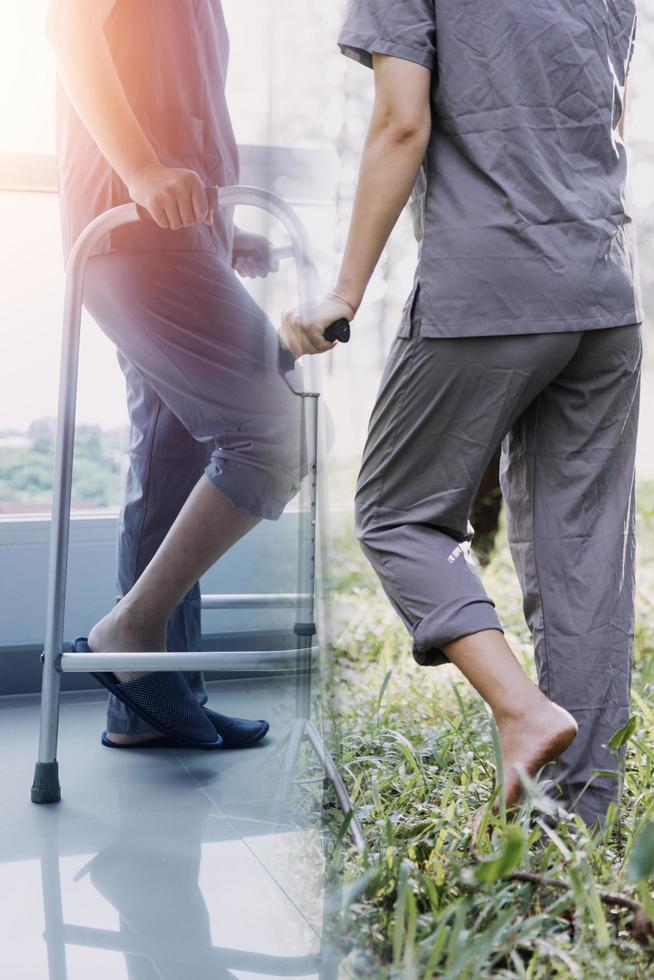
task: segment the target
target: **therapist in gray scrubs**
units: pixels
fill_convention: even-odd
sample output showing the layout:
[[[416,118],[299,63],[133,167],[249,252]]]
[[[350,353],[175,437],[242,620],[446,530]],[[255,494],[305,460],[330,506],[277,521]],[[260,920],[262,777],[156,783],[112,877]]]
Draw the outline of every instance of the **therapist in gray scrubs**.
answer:
[[[545,764],[550,794],[590,823],[604,821],[608,805],[618,797],[618,779],[592,770],[616,770],[608,739],[628,720],[634,610],[634,458],[638,415],[642,309],[638,291],[634,229],[625,205],[626,156],[623,133],[626,79],[636,33],[634,0],[479,3],[474,0],[351,0],[339,42],[343,53],[374,69],[375,103],[363,155],[347,246],[335,288],[310,321],[298,310],[285,315],[284,336],[296,353],[325,351],[321,329],[338,316],[354,317],[384,245],[421,171],[427,179],[423,205],[424,233],[415,280],[385,367],[372,415],[356,495],[356,534],[412,639],[414,656],[421,666],[455,663],[489,704],[499,730],[508,805],[518,804],[522,795],[518,766],[533,775]],[[525,675],[506,641],[495,604],[484,588],[470,553],[470,510],[481,477],[500,443],[510,543],[535,649],[538,687]]]
[[[303,472],[299,454],[300,401],[277,371],[278,339],[276,331],[234,275],[232,266],[245,275],[267,275],[273,264],[266,240],[234,229],[230,212],[210,213],[204,187],[238,182],[238,155],[225,97],[228,39],[220,0],[51,0],[47,32],[55,52],[59,77],[58,156],[63,237],[66,256],[78,235],[94,216],[133,199],[149,213],[151,220],[120,228],[106,237],[88,262],[84,303],[115,345],[126,380],[131,429],[128,482],[119,524],[118,563],[119,603],[89,631],[88,646],[96,651],[198,650],[200,643],[199,577],[234,543],[262,518],[277,520]],[[252,744],[265,734],[268,723],[237,721],[202,710],[206,695],[200,673],[185,676],[198,701],[185,719],[200,743],[216,745],[215,727],[225,748]],[[117,697],[111,696],[105,744],[127,746],[160,739],[161,732]],[[141,685],[148,714],[168,720],[175,705],[166,705],[166,689],[151,673]],[[143,679],[142,675],[115,672],[114,679],[120,685]]]

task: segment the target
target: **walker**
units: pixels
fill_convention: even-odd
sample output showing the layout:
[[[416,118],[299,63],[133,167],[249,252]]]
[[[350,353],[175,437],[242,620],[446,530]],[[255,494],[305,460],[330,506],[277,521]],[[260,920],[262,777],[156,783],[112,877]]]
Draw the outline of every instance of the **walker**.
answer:
[[[347,790],[335,764],[310,716],[312,675],[320,646],[315,642],[316,536],[318,513],[324,527],[324,494],[318,494],[317,482],[323,454],[323,440],[319,438],[319,370],[316,357],[309,358],[307,375],[310,390],[303,392],[302,434],[306,442],[308,472],[300,492],[308,495],[309,530],[299,521],[298,593],[294,594],[202,595],[202,609],[223,609],[295,606],[295,648],[288,650],[219,651],[188,653],[153,652],[143,653],[70,653],[63,651],[63,636],[80,334],[85,265],[97,242],[110,231],[127,224],[150,219],[134,202],[113,208],[92,221],[80,235],[71,253],[66,276],[61,362],[55,452],[51,534],[49,552],[47,612],[42,682],[39,749],[31,795],[32,803],[47,804],[61,800],[57,753],[61,672],[212,670],[267,673],[293,669],[296,678],[297,716],[288,742],[282,787],[287,789],[304,737],[309,741],[334,789],[359,852],[364,850],[364,840]],[[245,205],[260,207],[278,219],[290,237],[291,246],[276,250],[277,257],[291,256],[295,259],[300,306],[311,307],[315,297],[315,274],[308,234],[294,210],[282,198],[266,190],[244,186],[206,188],[211,208]],[[324,334],[327,340],[349,340],[349,324],[343,319],[329,326]]]

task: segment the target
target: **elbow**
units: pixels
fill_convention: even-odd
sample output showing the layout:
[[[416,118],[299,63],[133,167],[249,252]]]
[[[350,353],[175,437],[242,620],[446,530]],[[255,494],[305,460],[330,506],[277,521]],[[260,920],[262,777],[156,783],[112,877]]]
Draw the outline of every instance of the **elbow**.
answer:
[[[387,140],[398,147],[421,147],[426,148],[431,134],[431,117],[428,110],[422,114],[407,114],[385,113],[381,122],[381,127]]]

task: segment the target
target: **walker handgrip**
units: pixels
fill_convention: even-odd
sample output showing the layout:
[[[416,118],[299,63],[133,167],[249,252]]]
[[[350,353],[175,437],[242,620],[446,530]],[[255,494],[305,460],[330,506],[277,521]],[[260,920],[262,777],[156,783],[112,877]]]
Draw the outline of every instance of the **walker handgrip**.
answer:
[[[209,209],[213,211],[219,207],[218,190],[218,186],[206,186],[205,190],[207,197]],[[155,221],[147,210],[147,209],[137,204],[137,212],[140,220],[145,221]]]
[[[329,342],[338,341],[342,343],[349,342],[351,334],[350,325],[349,321],[344,318],[340,319],[329,325],[324,332],[325,339]]]
[[[341,318],[328,326],[325,330],[323,335],[328,342],[332,342],[337,340],[343,343],[347,343],[350,338],[350,324],[345,318]],[[295,358],[291,351],[283,345],[280,340],[279,347],[279,370],[283,375],[293,369],[295,364]]]

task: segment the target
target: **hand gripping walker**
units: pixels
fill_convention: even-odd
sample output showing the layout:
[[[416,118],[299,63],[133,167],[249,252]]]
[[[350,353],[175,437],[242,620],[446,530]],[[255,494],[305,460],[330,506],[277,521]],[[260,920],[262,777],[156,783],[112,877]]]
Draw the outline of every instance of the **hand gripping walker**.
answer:
[[[298,715],[290,738],[284,777],[288,780],[303,738],[307,738],[320,760],[345,814],[352,814],[352,805],[343,780],[311,719],[311,670],[316,652],[312,639],[316,631],[314,619],[317,498],[317,480],[319,459],[318,368],[316,358],[309,358],[310,391],[303,392],[303,435],[307,446],[310,531],[300,530],[297,594],[271,595],[203,595],[202,608],[251,608],[295,605],[297,646],[292,650],[181,653],[68,653],[63,651],[63,637],[80,333],[85,264],[96,243],[112,229],[147,218],[146,213],[132,202],[112,209],[93,220],[77,239],[70,256],[65,285],[64,315],[56,439],[51,533],[49,554],[47,612],[43,665],[39,749],[31,795],[32,803],[56,803],[60,798],[57,752],[61,671],[111,671],[115,670],[154,671],[185,670],[275,671],[296,669]],[[313,263],[307,231],[293,209],[283,199],[266,190],[242,186],[207,188],[211,208],[240,205],[259,206],[277,218],[291,237],[291,248],[278,250],[279,257],[292,254],[296,262],[300,306],[311,306],[315,296]],[[329,326],[324,334],[327,340],[349,340],[349,324],[343,319]],[[363,851],[364,839],[354,815],[349,825],[358,848]],[[280,370],[288,370],[294,362],[290,353],[280,348]]]

